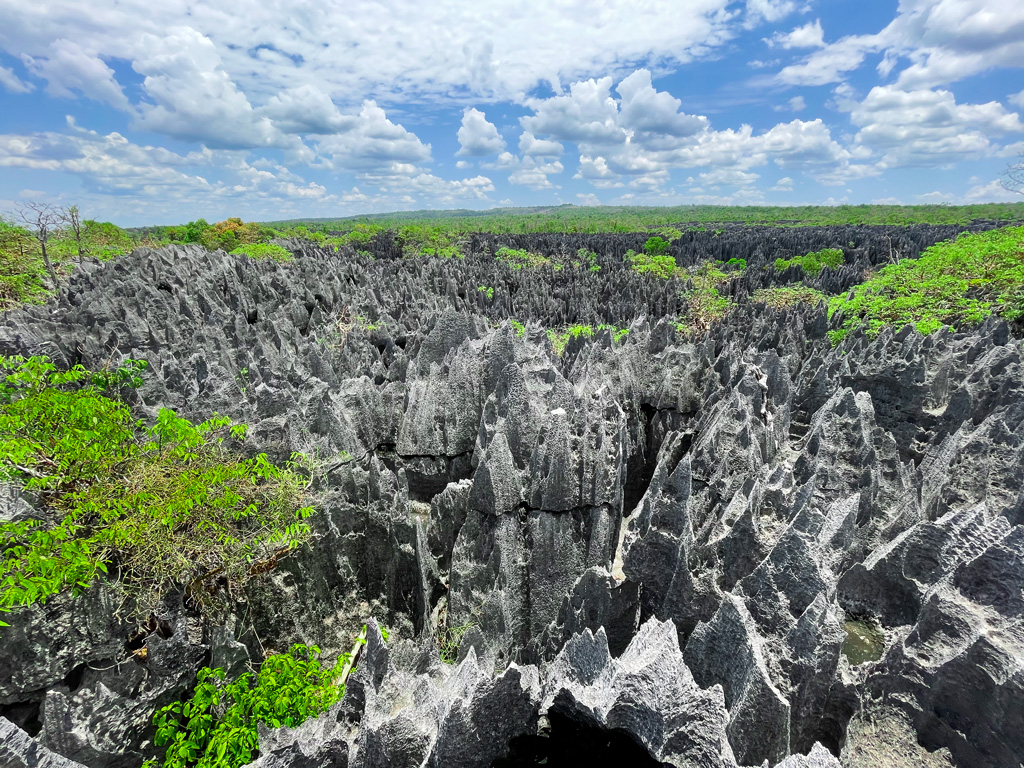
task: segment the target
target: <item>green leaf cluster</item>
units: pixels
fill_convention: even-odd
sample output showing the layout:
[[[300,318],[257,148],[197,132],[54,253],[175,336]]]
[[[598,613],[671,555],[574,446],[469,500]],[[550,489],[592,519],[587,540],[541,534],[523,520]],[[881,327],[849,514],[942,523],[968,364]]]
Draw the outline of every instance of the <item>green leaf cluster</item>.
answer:
[[[543,255],[522,249],[514,249],[510,247],[501,247],[495,253],[495,258],[516,270],[536,268],[552,265],[556,271],[562,268],[561,264],[553,263],[551,259]]]
[[[807,273],[817,275],[826,267],[835,268],[843,264],[844,260],[844,255],[842,250],[838,248],[829,248],[814,252],[810,252],[803,256],[797,256],[787,260],[778,257],[774,264],[775,269],[781,271],[793,266],[797,266]]]
[[[1024,320],[1024,227],[1009,227],[960,237],[931,246],[917,259],[908,259],[887,266],[846,295],[833,298],[829,304],[829,316],[841,316],[840,326],[829,334],[836,344],[855,328],[865,328],[869,336],[874,336],[885,326],[900,327],[909,323],[926,335],[946,326],[960,329],[976,325],[994,313],[1012,321]]]
[[[638,253],[629,249],[625,255],[625,259],[630,265],[631,269],[639,274],[646,274],[662,279],[667,279],[677,275],[677,266],[674,258],[669,255],[654,255],[646,253]]]
[[[61,372],[45,357],[0,357],[0,479],[20,483],[38,495],[43,513],[37,518],[0,521],[0,610],[7,611],[46,600],[61,591],[82,592],[104,573],[141,616],[147,615],[161,594],[172,585],[183,586],[192,605],[204,609],[216,592],[216,580],[226,579],[229,586],[240,586],[308,539],[311,507],[301,505],[305,484],[292,466],[276,467],[264,454],[242,459],[224,445],[226,437],[243,438],[246,428],[218,415],[197,425],[164,408],[151,426],[134,418],[128,406],[116,396],[122,388],[139,386],[146,363],[130,360],[114,371],[91,372],[80,366]]]
[[[775,308],[788,308],[803,303],[814,305],[826,300],[826,295],[822,292],[807,286],[798,285],[758,289],[751,294],[750,301],[754,303],[762,303]]]
[[[258,260],[270,259],[280,263],[287,263],[295,260],[293,255],[286,249],[278,245],[266,243],[251,243],[239,246],[229,252],[233,255],[243,255]]]
[[[274,728],[297,726],[309,718],[319,715],[343,697],[345,686],[340,679],[351,658],[349,654],[342,654],[333,665],[322,664],[317,646],[294,645],[288,653],[272,655],[263,661],[257,673],[247,672],[228,682],[222,668],[204,668],[199,671],[195,688],[190,699],[173,703],[157,711],[154,716],[157,747],[166,747],[161,768],[237,768],[250,762],[258,756],[258,723]],[[145,768],[156,768],[158,761],[150,761]]]

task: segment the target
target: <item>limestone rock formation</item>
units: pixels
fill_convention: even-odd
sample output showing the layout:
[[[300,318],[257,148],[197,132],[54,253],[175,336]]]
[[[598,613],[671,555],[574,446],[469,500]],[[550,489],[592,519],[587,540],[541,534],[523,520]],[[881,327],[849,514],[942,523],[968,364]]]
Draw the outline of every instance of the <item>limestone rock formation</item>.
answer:
[[[1024,357],[1019,331],[993,320],[964,333],[888,329],[831,347],[824,307],[775,308],[742,303],[708,335],[687,337],[672,328],[685,284],[636,275],[620,263],[639,236],[475,236],[466,260],[370,258],[294,244],[294,263],[259,262],[193,247],[142,249],[114,263],[86,265],[56,302],[0,317],[0,350],[97,367],[112,358],[145,358],[152,367],[134,405],[142,416],[168,405],[193,418],[216,411],[251,425],[244,450],[285,458],[296,450],[317,457],[315,541],[279,564],[215,626],[201,623],[174,596],[145,631],[123,624],[103,587],[12,616],[0,653],[0,756],[12,767],[135,766],[154,754],[151,712],[186,693],[201,665],[241,668],[299,640],[339,653],[369,619],[368,643],[341,703],[295,729],[261,730],[259,767],[536,765],[599,751],[641,764],[681,766],[956,766],[1016,768],[1024,755]],[[723,290],[734,298],[803,276],[759,268],[790,254],[845,243],[846,265],[805,280],[826,292],[844,291],[888,256],[888,236],[909,256],[953,231],[918,228],[751,228],[717,237],[691,231],[672,246],[681,264],[740,256],[750,267]],[[507,268],[492,257],[500,243],[554,254],[587,247],[599,252],[601,271]],[[559,355],[544,332],[575,322],[629,329],[627,337],[604,330],[572,340]],[[7,518],[31,513],[33,500],[8,487],[0,500]],[[437,637],[462,638],[455,658],[440,659]]]

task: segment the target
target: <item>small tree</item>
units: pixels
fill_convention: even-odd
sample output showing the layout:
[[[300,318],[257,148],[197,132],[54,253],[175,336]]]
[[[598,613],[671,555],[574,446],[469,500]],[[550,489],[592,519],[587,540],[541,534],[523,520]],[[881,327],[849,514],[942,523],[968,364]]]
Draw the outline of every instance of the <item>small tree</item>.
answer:
[[[1001,183],[1003,187],[1009,191],[1024,195],[1024,155],[1022,155],[1022,161],[1008,167],[1004,173],[1004,178]]]
[[[49,257],[47,246],[50,236],[56,232],[64,219],[62,212],[50,205],[42,203],[27,203],[18,208],[18,216],[20,220],[35,238],[39,245],[43,261],[51,279],[55,290],[59,290],[59,280],[55,269]]]
[[[79,262],[83,261],[84,255],[82,236],[82,223],[78,206],[73,205],[63,210],[62,217],[64,221],[70,228],[76,241],[77,253]]]

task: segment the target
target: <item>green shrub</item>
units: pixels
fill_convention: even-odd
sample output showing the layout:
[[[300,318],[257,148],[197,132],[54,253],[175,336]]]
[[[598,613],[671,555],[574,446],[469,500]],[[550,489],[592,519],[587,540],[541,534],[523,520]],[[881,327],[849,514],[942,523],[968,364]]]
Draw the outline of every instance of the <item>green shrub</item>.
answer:
[[[815,305],[826,299],[825,293],[806,286],[788,286],[786,287],[764,288],[756,290],[750,297],[750,301],[754,303],[762,303],[775,308],[787,308],[802,303]]]
[[[517,320],[515,319],[509,319],[509,323],[513,328],[517,336],[521,338],[525,335],[525,325]]]
[[[625,256],[626,261],[630,263],[632,270],[640,274],[648,274],[658,278],[665,279],[673,277],[677,272],[676,262],[671,255],[652,255],[645,253],[639,253],[629,250]]]
[[[735,304],[731,298],[721,295],[715,287],[699,287],[682,294],[687,303],[686,315],[676,325],[676,331],[685,336],[694,336],[708,331],[714,323],[723,319],[734,308]]]
[[[1014,322],[1024,318],[1024,227],[1010,227],[961,237],[934,245],[923,252],[919,259],[908,259],[887,266],[846,295],[833,298],[829,305],[829,316],[841,313],[843,320],[841,326],[829,333],[834,343],[838,343],[853,329],[864,327],[871,337],[887,326],[900,327],[911,322],[924,335],[946,326],[960,329],[975,325],[994,313]]]
[[[294,645],[289,652],[270,656],[263,661],[257,673],[247,672],[229,683],[222,668],[204,668],[199,671],[192,696],[186,701],[179,701],[159,709],[153,718],[156,729],[155,745],[166,748],[162,762],[149,760],[144,768],[237,768],[258,758],[258,723],[273,728],[297,726],[309,718],[318,716],[343,697],[345,689],[344,675],[352,660],[350,654],[341,654],[334,665],[326,666],[319,660],[320,648]],[[358,642],[365,643],[365,629]]]
[[[501,247],[495,253],[495,258],[505,263],[514,269],[535,268],[541,267],[552,264],[551,260],[548,257],[522,249],[515,249],[508,247]],[[561,270],[561,265],[557,264],[553,264],[556,270]]]
[[[787,260],[780,258],[776,260],[774,266],[776,270],[781,271],[793,266],[798,266],[805,272],[811,274],[819,274],[824,267],[836,268],[844,263],[844,255],[842,250],[838,248],[829,248]]]
[[[278,245],[265,243],[252,243],[239,246],[229,252],[233,255],[242,255],[259,260],[267,259],[271,259],[280,263],[286,263],[294,260],[293,255],[286,249]]]
[[[492,300],[494,293],[494,288],[487,286],[478,286],[477,289],[479,292],[483,292],[487,296],[488,300]]]
[[[185,587],[187,599],[196,607],[206,607],[215,591],[209,580],[223,578],[236,588],[308,538],[311,508],[299,506],[305,485],[293,469],[276,467],[262,454],[246,460],[231,454],[223,445],[226,436],[244,437],[245,428],[217,415],[198,426],[163,408],[154,424],[146,428],[113,393],[140,384],[145,362],[129,360],[115,372],[90,372],[79,366],[61,373],[47,358],[0,357],[0,371],[6,374],[0,386],[0,478],[36,491],[46,511],[42,518],[0,522],[0,611],[40,602],[62,591],[82,592],[113,566],[111,581],[141,615],[147,615],[160,595],[173,584]]]
[[[643,252],[650,256],[663,256],[669,253],[669,243],[659,236],[655,236],[650,238],[644,243]]]
[[[574,266],[579,269],[586,269],[592,272],[599,272],[601,267],[597,260],[598,258],[597,253],[581,247],[577,252]]]

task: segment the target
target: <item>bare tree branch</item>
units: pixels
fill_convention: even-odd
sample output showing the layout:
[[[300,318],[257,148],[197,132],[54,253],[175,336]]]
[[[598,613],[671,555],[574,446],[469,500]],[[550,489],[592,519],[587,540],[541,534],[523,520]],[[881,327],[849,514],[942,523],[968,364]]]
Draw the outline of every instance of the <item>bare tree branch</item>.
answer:
[[[76,242],[78,259],[80,264],[84,257],[84,253],[82,239],[82,224],[79,209],[77,205],[73,205],[62,210],[62,219],[71,229]]]
[[[59,290],[59,280],[55,269],[49,257],[47,246],[50,236],[56,232],[64,219],[61,211],[48,204],[29,202],[18,207],[17,211],[19,219],[32,234],[40,246],[42,258],[52,281],[54,290]]]
[[[1022,161],[1014,165],[1009,166],[1003,173],[1004,178],[1001,182],[1002,186],[1009,191],[1024,195],[1024,158]]]

